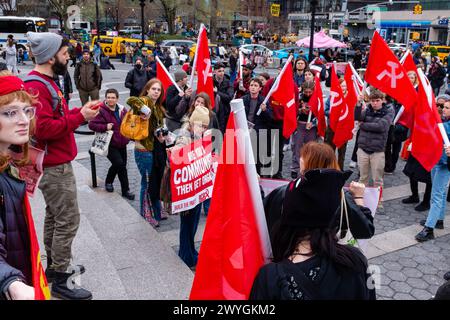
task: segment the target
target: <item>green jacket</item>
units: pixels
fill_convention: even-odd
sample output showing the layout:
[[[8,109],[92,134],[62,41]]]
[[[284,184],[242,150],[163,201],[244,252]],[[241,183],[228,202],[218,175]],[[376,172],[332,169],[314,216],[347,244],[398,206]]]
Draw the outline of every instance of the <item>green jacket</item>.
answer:
[[[148,151],[153,151],[155,135],[154,134],[155,130],[161,127],[163,127],[164,113],[162,106],[158,105],[154,105],[152,101],[148,97],[144,96],[145,97],[131,97],[127,100],[127,104],[131,107],[134,113],[137,114],[144,105],[148,106],[151,110],[151,115],[149,121],[149,133],[148,137],[144,139],[139,141]]]

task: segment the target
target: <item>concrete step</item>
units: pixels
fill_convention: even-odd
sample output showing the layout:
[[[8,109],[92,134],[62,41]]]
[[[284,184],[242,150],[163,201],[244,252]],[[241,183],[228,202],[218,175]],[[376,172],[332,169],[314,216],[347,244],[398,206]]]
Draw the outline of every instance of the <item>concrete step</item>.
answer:
[[[106,192],[102,189],[91,190],[90,171],[74,161],[73,165],[77,181],[78,193],[78,199],[82,218],[79,230],[73,246],[73,251],[75,262],[85,264],[87,271],[82,277],[82,285],[93,291],[94,299],[188,299],[193,277],[193,273],[178,257],[174,251],[162,238],[119,194]],[[36,217],[38,234],[42,235],[45,206],[42,195],[38,194],[32,203],[34,213]]]

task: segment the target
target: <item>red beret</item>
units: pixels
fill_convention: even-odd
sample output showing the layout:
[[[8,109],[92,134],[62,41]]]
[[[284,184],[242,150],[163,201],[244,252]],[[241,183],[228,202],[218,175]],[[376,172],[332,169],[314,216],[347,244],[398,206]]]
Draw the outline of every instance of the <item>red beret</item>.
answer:
[[[16,91],[25,90],[24,82],[19,78],[15,76],[0,76],[0,96],[6,95]]]

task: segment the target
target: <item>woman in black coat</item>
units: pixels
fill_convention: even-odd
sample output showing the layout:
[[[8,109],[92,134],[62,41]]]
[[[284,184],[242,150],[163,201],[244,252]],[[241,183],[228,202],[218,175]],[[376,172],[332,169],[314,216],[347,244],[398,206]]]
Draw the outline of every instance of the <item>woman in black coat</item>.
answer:
[[[350,227],[350,231],[356,239],[369,239],[375,234],[375,228],[373,222],[373,217],[370,210],[364,206],[363,196],[364,194],[364,185],[359,183],[351,182],[349,190],[344,192],[347,206]],[[329,145],[312,142],[308,142],[303,148],[301,152],[300,163],[300,171],[304,173],[309,170],[322,168],[335,169],[339,169],[335,154]],[[288,186],[283,186],[274,190],[263,200],[269,233],[272,240],[273,230],[281,216],[281,210],[286,192]],[[341,206],[335,211],[335,217],[332,222],[332,226],[337,233],[339,227]],[[342,230],[349,229],[344,218]],[[351,174],[351,170],[344,173],[347,179]]]
[[[255,300],[376,300],[375,289],[367,272],[368,264],[367,260],[357,248],[344,244],[339,243],[333,223],[336,211],[340,205],[341,190],[347,177],[344,173],[337,169],[313,169],[302,173],[302,179],[291,181],[286,190],[280,209],[282,213],[272,232],[273,262],[262,267],[255,279],[250,294],[250,299]],[[328,148],[332,151],[331,147],[322,144]]]

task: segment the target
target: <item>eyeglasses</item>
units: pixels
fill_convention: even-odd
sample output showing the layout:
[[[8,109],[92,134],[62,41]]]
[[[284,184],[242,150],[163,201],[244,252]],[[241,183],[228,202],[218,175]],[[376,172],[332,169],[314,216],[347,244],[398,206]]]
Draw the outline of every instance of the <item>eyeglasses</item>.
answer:
[[[26,118],[30,120],[34,118],[36,112],[36,108],[31,106],[26,107],[22,108],[16,107],[17,108],[12,108],[8,110],[0,112],[0,115],[8,119],[8,120],[16,122],[20,120],[20,113],[25,114]]]
[[[444,106],[444,104],[437,104],[436,106],[439,108],[443,108]]]

